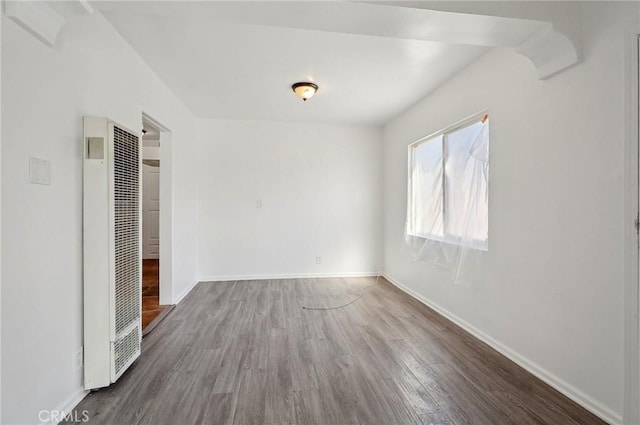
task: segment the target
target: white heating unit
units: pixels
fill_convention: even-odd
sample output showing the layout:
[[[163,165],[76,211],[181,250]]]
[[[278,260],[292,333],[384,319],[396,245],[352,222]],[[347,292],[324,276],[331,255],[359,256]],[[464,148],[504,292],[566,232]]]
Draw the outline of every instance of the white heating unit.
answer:
[[[140,140],[137,134],[105,118],[84,117],[84,172],[83,203],[84,281],[84,387],[88,390],[107,386],[116,381],[140,354],[141,340],[141,188],[141,155]]]

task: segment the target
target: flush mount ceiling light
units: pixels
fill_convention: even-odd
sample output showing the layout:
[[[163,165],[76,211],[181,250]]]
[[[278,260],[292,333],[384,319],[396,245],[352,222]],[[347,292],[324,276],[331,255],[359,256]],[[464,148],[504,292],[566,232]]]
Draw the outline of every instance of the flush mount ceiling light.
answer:
[[[296,95],[304,101],[310,98],[315,94],[319,87],[315,84],[310,82],[299,82],[292,85],[292,89]]]

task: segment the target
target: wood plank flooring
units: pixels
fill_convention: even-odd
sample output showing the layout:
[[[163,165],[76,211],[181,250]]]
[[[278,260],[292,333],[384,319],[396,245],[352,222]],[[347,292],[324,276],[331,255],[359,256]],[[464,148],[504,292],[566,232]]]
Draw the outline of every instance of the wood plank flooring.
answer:
[[[307,279],[200,283],[143,342],[143,355],[115,385],[91,394],[76,407],[77,411],[88,410],[91,424],[153,425],[228,424],[256,425],[367,424],[371,425],[556,424],[567,425],[602,424],[602,421],[481,342],[382,279],[357,302],[342,309],[325,311],[303,310],[302,306],[326,306],[342,304],[358,295],[361,289],[373,283],[375,278],[349,278],[345,279]]]
[[[159,260],[155,259],[144,259],[142,266],[142,329],[145,330],[163,311],[167,306],[159,304]]]

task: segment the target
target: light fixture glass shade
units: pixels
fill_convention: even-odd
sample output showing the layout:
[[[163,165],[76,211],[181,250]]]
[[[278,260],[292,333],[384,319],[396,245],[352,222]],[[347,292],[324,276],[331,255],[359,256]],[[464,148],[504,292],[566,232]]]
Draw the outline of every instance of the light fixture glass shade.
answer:
[[[310,98],[315,94],[318,89],[318,87],[316,84],[308,82],[300,82],[292,85],[292,88],[296,95],[304,101]]]

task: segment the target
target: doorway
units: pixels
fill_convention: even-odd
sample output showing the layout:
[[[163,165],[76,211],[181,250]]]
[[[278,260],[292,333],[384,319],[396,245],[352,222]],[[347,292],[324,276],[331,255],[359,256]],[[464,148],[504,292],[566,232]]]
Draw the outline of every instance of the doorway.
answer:
[[[172,306],[160,302],[166,299],[166,294],[161,294],[165,289],[161,287],[161,269],[166,266],[160,262],[167,259],[161,258],[161,246],[169,241],[161,239],[161,220],[162,196],[161,183],[164,164],[161,160],[161,152],[163,139],[168,140],[163,136],[164,130],[152,120],[143,115],[142,158],[142,280],[142,323],[143,335],[148,334],[168,313]]]

